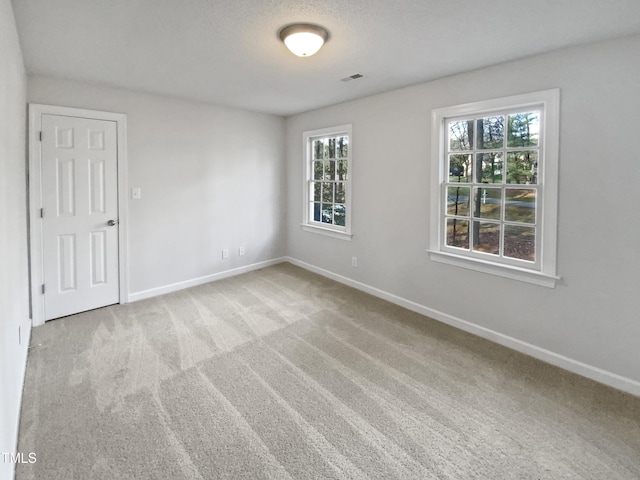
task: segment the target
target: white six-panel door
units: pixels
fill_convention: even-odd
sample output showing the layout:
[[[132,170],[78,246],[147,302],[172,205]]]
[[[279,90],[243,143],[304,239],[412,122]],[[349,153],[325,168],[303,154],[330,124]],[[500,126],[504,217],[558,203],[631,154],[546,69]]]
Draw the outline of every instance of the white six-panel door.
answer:
[[[41,164],[42,180],[42,236],[44,299],[44,319],[48,320],[112,304],[119,302],[118,215],[117,129],[116,122],[111,121],[45,114],[42,118]]]

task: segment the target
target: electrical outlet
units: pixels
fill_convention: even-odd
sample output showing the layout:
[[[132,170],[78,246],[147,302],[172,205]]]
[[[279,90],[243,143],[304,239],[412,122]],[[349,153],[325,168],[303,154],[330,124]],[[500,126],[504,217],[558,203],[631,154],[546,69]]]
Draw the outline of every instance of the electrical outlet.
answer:
[[[352,259],[352,263],[351,261],[352,267],[357,267],[357,257],[353,256]]]
[[[245,255],[245,249],[242,245],[241,247],[239,247],[238,251],[238,255],[241,256]]]
[[[227,249],[223,249],[222,252],[222,259],[228,259],[229,257],[229,250]]]

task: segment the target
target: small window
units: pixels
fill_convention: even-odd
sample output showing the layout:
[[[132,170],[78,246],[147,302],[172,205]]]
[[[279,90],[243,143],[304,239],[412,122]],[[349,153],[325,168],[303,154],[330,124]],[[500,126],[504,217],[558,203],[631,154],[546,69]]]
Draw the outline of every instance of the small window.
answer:
[[[554,90],[433,110],[432,196],[430,252],[432,259],[549,286],[555,285],[555,260],[557,204],[558,116],[559,90]]]
[[[351,183],[352,171],[351,124],[337,127],[304,132],[305,163],[304,202],[304,212],[303,226],[305,230],[345,239],[351,239]]]

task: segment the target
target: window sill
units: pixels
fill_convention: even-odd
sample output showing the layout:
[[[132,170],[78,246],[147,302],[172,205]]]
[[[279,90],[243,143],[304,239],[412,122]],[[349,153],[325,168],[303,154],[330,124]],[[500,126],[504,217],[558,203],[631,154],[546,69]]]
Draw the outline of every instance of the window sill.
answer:
[[[308,224],[301,224],[303,230],[309,232],[328,236],[348,241],[351,241],[352,235],[351,233],[344,232],[331,229]]]
[[[555,288],[556,283],[560,277],[522,268],[494,263],[444,252],[432,250],[427,250],[432,260],[438,262],[499,276],[549,288]]]

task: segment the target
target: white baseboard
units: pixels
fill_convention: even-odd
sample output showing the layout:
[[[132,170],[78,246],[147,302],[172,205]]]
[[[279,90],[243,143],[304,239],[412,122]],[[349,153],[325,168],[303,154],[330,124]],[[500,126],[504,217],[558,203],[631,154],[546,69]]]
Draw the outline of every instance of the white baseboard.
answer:
[[[22,322],[21,331],[21,346],[25,346],[20,353],[18,367],[20,368],[19,373],[20,380],[17,402],[17,410],[15,413],[15,420],[13,423],[13,428],[11,434],[13,449],[12,453],[14,454],[18,452],[18,448],[20,421],[20,417],[23,397],[24,385],[26,374],[27,362],[31,331],[31,320],[28,319]],[[9,466],[9,474],[8,479],[13,480],[15,477],[15,464],[11,463]]]
[[[640,382],[584,363],[520,340],[428,307],[368,285],[290,257],[285,257],[285,260],[295,265],[341,283],[434,319],[530,356],[598,382],[640,397]]]
[[[260,269],[286,261],[286,258],[282,257],[240,267],[193,279],[155,288],[129,294],[128,301],[133,302],[180,290],[187,288],[238,275]]]

